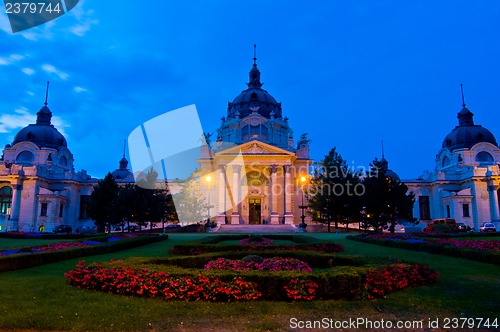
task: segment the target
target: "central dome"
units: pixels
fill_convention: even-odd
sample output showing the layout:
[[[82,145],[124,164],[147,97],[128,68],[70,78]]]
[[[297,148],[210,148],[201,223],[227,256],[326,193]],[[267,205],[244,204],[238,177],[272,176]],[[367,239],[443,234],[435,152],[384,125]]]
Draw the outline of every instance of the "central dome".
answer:
[[[36,124],[31,124],[19,131],[14,139],[13,145],[21,142],[28,141],[34,143],[40,148],[51,148],[58,149],[62,147],[67,147],[67,143],[64,137],[51,123],[52,114],[49,108],[45,104],[37,114],[37,119]]]
[[[282,112],[281,103],[278,103],[266,90],[262,89],[262,84],[260,81],[260,72],[255,62],[256,58],[254,58],[254,63],[252,68],[249,73],[250,80],[247,84],[248,88],[240,93],[232,102],[228,103],[227,118],[235,118],[238,116],[241,118],[245,117],[255,112],[267,118],[271,118],[271,116],[278,118],[282,118]]]
[[[473,113],[464,106],[463,109],[458,113],[459,125],[452,130],[445,138],[442,145],[442,148],[446,148],[451,151],[464,148],[471,149],[475,144],[483,142],[490,143],[497,147],[499,146],[493,134],[487,129],[479,125],[475,125],[473,119]]]

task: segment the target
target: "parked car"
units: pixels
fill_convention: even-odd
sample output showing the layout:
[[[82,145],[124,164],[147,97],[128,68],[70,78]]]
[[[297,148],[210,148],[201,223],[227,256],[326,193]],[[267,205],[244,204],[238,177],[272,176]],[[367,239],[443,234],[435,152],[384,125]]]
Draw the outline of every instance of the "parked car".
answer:
[[[471,227],[470,227],[464,223],[457,223],[456,226],[457,231],[460,232],[469,232],[471,231]]]
[[[182,226],[179,224],[168,224],[170,225],[166,225],[165,228],[179,228]]]
[[[132,225],[124,227],[124,231],[127,231],[134,232],[140,229],[139,228],[139,227],[135,225]]]
[[[456,228],[456,222],[454,219],[450,218],[442,218],[438,219],[435,219],[424,228],[424,232],[429,232],[437,225],[447,225],[453,228]]]
[[[480,232],[496,232],[496,228],[493,223],[484,223],[480,228]]]
[[[53,229],[53,233],[55,234],[66,233],[72,233],[72,227],[69,225],[58,225]]]

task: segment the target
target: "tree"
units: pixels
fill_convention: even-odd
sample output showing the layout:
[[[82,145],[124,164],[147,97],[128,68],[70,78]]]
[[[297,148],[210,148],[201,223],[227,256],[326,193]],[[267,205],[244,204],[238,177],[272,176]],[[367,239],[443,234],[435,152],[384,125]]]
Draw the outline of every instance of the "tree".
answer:
[[[154,224],[165,219],[169,207],[167,203],[168,195],[167,191],[161,187],[162,184],[157,181],[158,174],[152,167],[148,172],[144,179],[138,181],[135,190],[134,198],[135,222],[138,224],[140,228],[144,226],[149,222],[150,224],[150,229],[152,229]]]
[[[360,182],[361,172],[357,171],[350,167],[337,151],[333,148],[316,167],[309,188],[309,194],[310,196],[309,205],[314,215],[324,222],[328,223],[328,230],[330,233],[330,224],[333,219],[335,223],[336,230],[339,223],[346,224],[346,228],[351,220],[358,217],[361,209],[359,195],[365,193]]]
[[[119,188],[111,173],[108,172],[104,179],[100,180],[91,195],[89,209],[89,217],[94,220],[99,232],[106,231],[106,225],[109,231],[111,229],[111,225],[119,223],[121,219],[117,207],[117,201]]]
[[[203,193],[200,187],[200,181],[202,172],[199,170],[194,172],[184,183],[180,184],[181,188],[181,191],[173,195],[173,199],[176,205],[175,207],[178,219],[181,223],[191,223],[200,222],[207,217],[209,204],[207,204],[205,195]]]
[[[399,220],[415,221],[412,212],[415,199],[415,195],[409,191],[407,186],[396,177],[387,175],[387,162],[385,159],[379,160],[376,158],[370,165],[370,171],[367,173],[363,183],[367,192],[363,196],[363,206],[367,216],[366,223],[378,230],[389,229],[392,234],[395,230],[395,226]]]

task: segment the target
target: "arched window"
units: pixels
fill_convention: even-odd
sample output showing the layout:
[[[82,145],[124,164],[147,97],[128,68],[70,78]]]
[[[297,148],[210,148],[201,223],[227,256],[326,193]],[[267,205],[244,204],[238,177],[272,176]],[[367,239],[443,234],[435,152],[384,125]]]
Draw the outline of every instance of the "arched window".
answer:
[[[242,128],[241,132],[242,140],[244,141],[248,140],[249,136],[249,127],[250,126],[246,125]]]
[[[0,189],[0,214],[9,214],[10,212],[11,205],[12,201],[12,188],[8,186],[5,186]]]
[[[29,151],[22,151],[16,158],[16,163],[21,164],[29,164],[34,161],[34,154]]]
[[[480,151],[476,156],[476,161],[480,163],[482,165],[489,165],[494,163],[494,159],[492,155],[489,153],[485,151]]]
[[[451,163],[450,158],[446,157],[444,157],[442,161],[442,167],[444,168],[450,166]]]
[[[67,167],[68,165],[67,158],[64,156],[62,156],[59,160],[59,164],[62,166]]]

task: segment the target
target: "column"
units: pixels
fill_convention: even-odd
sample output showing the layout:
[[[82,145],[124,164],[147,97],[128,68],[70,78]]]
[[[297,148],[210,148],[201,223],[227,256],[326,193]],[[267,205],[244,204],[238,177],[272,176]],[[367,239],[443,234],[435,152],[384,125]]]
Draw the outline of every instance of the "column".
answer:
[[[219,178],[218,201],[218,206],[217,223],[220,224],[225,224],[226,220],[226,175],[225,177],[226,166],[224,165],[219,165]]]
[[[12,195],[12,200],[10,216],[11,225],[9,230],[18,230],[19,228],[18,221],[19,223],[20,207],[21,202],[22,180],[18,179],[14,185],[11,187],[13,188]]]
[[[498,200],[497,195],[498,185],[489,185],[488,187],[489,195],[490,207],[491,211],[490,215],[491,215],[492,222],[499,222],[499,216],[500,216]]]
[[[294,192],[294,188],[292,188],[292,186],[290,174],[291,165],[288,165],[284,166],[284,180],[285,186],[284,195],[284,199],[285,205],[284,203],[285,210],[284,208],[285,214],[285,224],[293,224],[293,213],[292,200],[292,196]]]
[[[240,206],[240,201],[239,194],[240,190],[239,175],[241,167],[240,165],[233,165],[233,183],[232,187],[233,203],[233,210],[231,218],[231,224],[239,224],[240,222],[240,213],[239,209],[241,205]]]
[[[271,224],[279,224],[278,203],[278,197],[277,193],[279,190],[279,188],[277,188],[278,183],[277,180],[277,165],[272,165],[271,168],[271,188],[270,186],[271,194],[271,221],[270,219]]]

